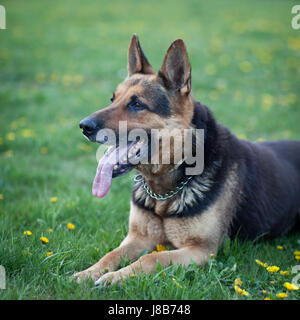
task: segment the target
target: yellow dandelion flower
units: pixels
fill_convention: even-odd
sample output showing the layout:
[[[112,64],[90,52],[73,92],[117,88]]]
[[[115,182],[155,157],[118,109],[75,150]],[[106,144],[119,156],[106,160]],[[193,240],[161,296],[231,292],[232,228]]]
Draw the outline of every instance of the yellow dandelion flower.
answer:
[[[13,156],[13,151],[12,150],[8,150],[4,152],[3,151],[3,156],[4,158],[8,158]]]
[[[235,284],[234,289],[236,293],[244,296],[248,296],[250,294],[245,290],[243,289],[236,285]]]
[[[208,75],[214,75],[216,72],[216,68],[214,64],[208,64],[205,68],[205,73]]]
[[[267,264],[260,261],[261,260],[256,259],[255,262],[259,265],[263,267],[267,267]]]
[[[289,93],[286,97],[289,104],[293,104],[297,102],[297,98],[296,94],[293,93]]]
[[[265,300],[272,300],[268,297],[267,297],[265,298],[263,299]]]
[[[287,271],[282,271],[281,269],[280,274],[284,276],[290,275],[289,274],[289,272]]]
[[[48,151],[47,147],[41,147],[40,151],[41,153],[42,154],[46,154]]]
[[[286,281],[283,285],[286,289],[290,291],[299,290],[299,287],[294,284],[287,282]]]
[[[52,227],[51,229],[50,227],[47,231],[50,233],[54,232],[53,231]]]
[[[48,257],[52,255],[54,253],[52,252],[47,252],[46,255]]]
[[[32,232],[28,230],[26,231],[24,231],[24,235],[29,236],[33,235],[32,234]]]
[[[296,255],[300,255],[300,251],[294,251],[293,253],[296,257]]]
[[[277,282],[273,280],[269,282],[271,283],[270,284],[274,285],[274,284]]]
[[[157,250],[158,251],[156,252],[167,251],[166,247],[165,246],[161,244],[157,244],[156,248]]]
[[[6,136],[7,140],[12,141],[16,140],[15,139],[15,133],[14,132],[10,132],[6,134]]]
[[[180,288],[182,288],[182,286],[177,282],[175,278],[172,278],[173,282],[174,280],[175,285],[179,287]]]
[[[283,131],[282,133],[285,139],[289,139],[291,136],[291,131],[287,130]]]
[[[261,108],[266,111],[269,111],[271,108],[274,102],[274,97],[269,94],[264,94],[262,95],[261,104]]]
[[[84,143],[81,143],[79,147],[80,149],[86,152],[90,152],[92,149],[90,146]]]
[[[283,250],[285,248],[281,245],[277,245],[277,249],[279,250]]]
[[[300,260],[300,255],[295,255],[295,259],[297,260]]]
[[[297,37],[289,37],[288,40],[288,48],[292,50],[299,50],[300,48],[300,39]]]
[[[34,136],[33,130],[29,129],[24,129],[21,131],[21,135],[25,138],[30,138]]]
[[[219,95],[218,91],[214,90],[212,90],[209,95],[210,99],[214,101],[218,100],[219,96]]]
[[[62,77],[62,81],[63,85],[68,86],[70,85],[72,81],[72,77],[69,75],[65,75]]]
[[[56,197],[51,197],[50,200],[50,202],[54,203],[57,202],[58,198]]]
[[[4,198],[3,194],[0,194],[0,200],[3,200]]]
[[[277,266],[270,266],[266,268],[268,272],[273,273],[275,273],[279,271],[281,269]]]
[[[68,229],[71,230],[75,229],[75,225],[71,223],[68,223],[67,226]]]
[[[154,254],[158,252],[155,250],[154,251],[150,252]]]
[[[248,61],[244,61],[240,63],[239,66],[240,70],[245,73],[247,73],[251,71],[252,69],[252,64]]]
[[[24,126],[26,122],[26,118],[24,117],[22,117],[18,119],[17,120],[18,125],[23,126]]]
[[[236,278],[234,282],[234,285],[238,286],[242,286],[243,282],[238,278]]]
[[[276,293],[276,297],[281,298],[287,298],[288,296],[286,293],[282,292],[277,294]]]
[[[45,244],[49,243],[49,242],[48,238],[47,238],[43,236],[44,237],[40,237],[41,242]]]
[[[242,100],[243,96],[241,91],[236,90],[233,95],[234,99],[234,101],[239,102]]]
[[[247,138],[245,134],[239,133],[241,134],[237,134],[237,137],[242,140],[246,140]]]
[[[35,77],[35,78],[38,83],[42,83],[45,82],[46,76],[44,73],[38,73]]]
[[[261,52],[258,57],[260,61],[264,64],[269,64],[271,62],[272,58],[272,57],[271,53],[267,52]]]
[[[56,73],[52,73],[50,76],[50,78],[51,82],[56,83],[57,83],[59,79],[59,75]]]

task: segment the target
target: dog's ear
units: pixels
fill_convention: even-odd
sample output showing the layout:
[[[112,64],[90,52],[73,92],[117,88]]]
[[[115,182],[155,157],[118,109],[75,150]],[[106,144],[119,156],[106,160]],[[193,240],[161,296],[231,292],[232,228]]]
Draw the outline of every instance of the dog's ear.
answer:
[[[176,39],[171,45],[167,51],[161,68],[158,74],[163,79],[164,83],[167,88],[177,90],[184,94],[188,94],[191,90],[191,68],[186,48],[184,43],[182,39]]]
[[[136,34],[134,34],[131,39],[128,51],[128,72],[129,76],[136,73],[151,74],[155,74],[155,72],[151,65],[149,63],[141,48],[138,38]]]

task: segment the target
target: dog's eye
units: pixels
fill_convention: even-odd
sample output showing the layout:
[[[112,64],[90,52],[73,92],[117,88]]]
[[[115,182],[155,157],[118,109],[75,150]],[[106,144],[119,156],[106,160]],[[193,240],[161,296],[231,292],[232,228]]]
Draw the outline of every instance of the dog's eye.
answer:
[[[115,94],[113,93],[112,97],[110,99],[111,102],[113,102],[115,98]]]
[[[127,106],[127,108],[131,111],[136,112],[142,110],[147,109],[147,106],[138,100],[134,100],[136,101],[131,101]]]
[[[134,104],[134,107],[138,109],[144,108],[143,109],[146,107],[138,101],[137,100]]]

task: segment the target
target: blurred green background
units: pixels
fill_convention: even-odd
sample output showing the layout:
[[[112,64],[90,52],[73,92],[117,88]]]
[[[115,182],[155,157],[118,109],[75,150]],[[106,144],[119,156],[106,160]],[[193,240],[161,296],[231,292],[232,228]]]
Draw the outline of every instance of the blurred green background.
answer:
[[[78,127],[80,119],[107,105],[114,89],[126,76],[127,50],[132,33],[137,33],[144,51],[152,65],[158,70],[169,44],[178,37],[185,40],[192,66],[192,86],[196,99],[209,106],[219,122],[227,126],[239,137],[252,140],[289,139],[300,139],[300,32],[291,28],[291,9],[295,2],[286,0],[218,1],[84,1],[72,0],[58,1],[11,0],[0,2],[6,9],[7,29],[0,31],[0,263],[6,267],[8,276],[8,289],[0,294],[10,298],[68,297],[69,291],[58,285],[63,277],[88,266],[109,250],[117,246],[126,234],[131,183],[130,176],[114,180],[110,194],[101,200],[92,197],[91,186],[96,167],[96,145],[86,142]],[[49,244],[43,246],[38,239],[41,235],[49,237]],[[65,227],[70,221],[76,226],[72,232]],[[293,248],[295,241],[287,239],[287,247]],[[30,229],[34,235],[27,237],[22,233]],[[46,257],[46,252],[53,252],[52,257]],[[49,288],[49,281],[56,280]],[[85,297],[91,297],[88,289]]]

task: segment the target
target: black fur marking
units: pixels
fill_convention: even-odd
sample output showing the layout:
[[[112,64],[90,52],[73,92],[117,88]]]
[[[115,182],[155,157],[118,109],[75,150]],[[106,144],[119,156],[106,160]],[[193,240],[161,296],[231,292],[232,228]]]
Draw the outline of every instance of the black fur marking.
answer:
[[[162,117],[170,117],[171,115],[171,109],[169,100],[165,94],[161,91],[154,99],[153,104],[154,108],[154,112],[161,116]]]
[[[202,192],[201,198],[187,184],[185,192],[194,192],[194,197],[198,197],[196,204],[190,207],[186,206],[179,212],[174,211],[171,216],[184,218],[191,215],[200,214],[216,201],[222,194],[224,183],[233,165],[236,164],[239,192],[234,196],[237,201],[234,207],[229,232],[230,237],[237,235],[245,239],[255,239],[264,235],[272,237],[277,236],[290,230],[296,223],[299,216],[300,202],[300,141],[282,141],[259,143],[254,143],[237,139],[229,130],[216,122],[208,108],[196,102],[193,123],[197,127],[205,130],[204,160],[205,164],[204,171],[201,175],[194,178],[194,183],[201,182],[201,177],[207,173],[212,183],[207,190]],[[134,204],[155,214],[153,209],[145,207],[145,199],[136,199],[135,194],[138,186],[135,184],[132,197]],[[182,171],[183,177],[185,165],[184,163],[177,169]],[[220,163],[219,168],[214,165]]]
[[[227,172],[224,168],[231,166],[225,161],[223,164],[222,152],[216,151],[223,147],[218,143],[227,139],[221,137],[223,133],[222,130],[218,131],[217,129],[217,125],[210,112],[207,108],[199,103],[195,103],[195,114],[192,122],[196,128],[205,130],[205,154],[204,156],[205,166],[203,174],[192,179],[191,183],[187,184],[182,193],[190,192],[194,193],[195,204],[193,205],[184,204],[181,209],[177,209],[171,212],[168,212],[168,216],[179,217],[185,217],[200,214],[207,209],[210,205],[214,203],[221,192],[223,184],[224,184]],[[134,203],[140,207],[154,212],[151,208],[147,208],[145,204],[146,198],[137,199],[135,195],[137,190],[141,186],[135,183],[132,198]],[[184,163],[176,170],[181,170],[181,176],[184,176],[185,170],[188,164]],[[201,194],[193,191],[194,188],[202,190]],[[206,185],[208,180],[212,183],[210,185]],[[177,197],[182,197],[181,192]],[[222,167],[218,164],[222,162]]]
[[[166,94],[159,86],[155,86],[149,82],[145,80],[142,84],[142,85],[144,89],[142,93],[142,94],[149,103],[153,107],[149,110],[154,112],[162,117],[170,117],[172,113],[171,110],[171,106],[168,98]]]
[[[240,158],[240,170],[239,174],[242,193],[242,199],[232,225],[231,234],[234,235],[240,228],[239,235],[245,238],[253,239],[263,234],[272,237],[277,236],[288,231],[296,222],[300,206],[300,142],[296,141],[282,141],[263,143],[253,143],[246,141],[239,141],[240,146],[235,156]]]

